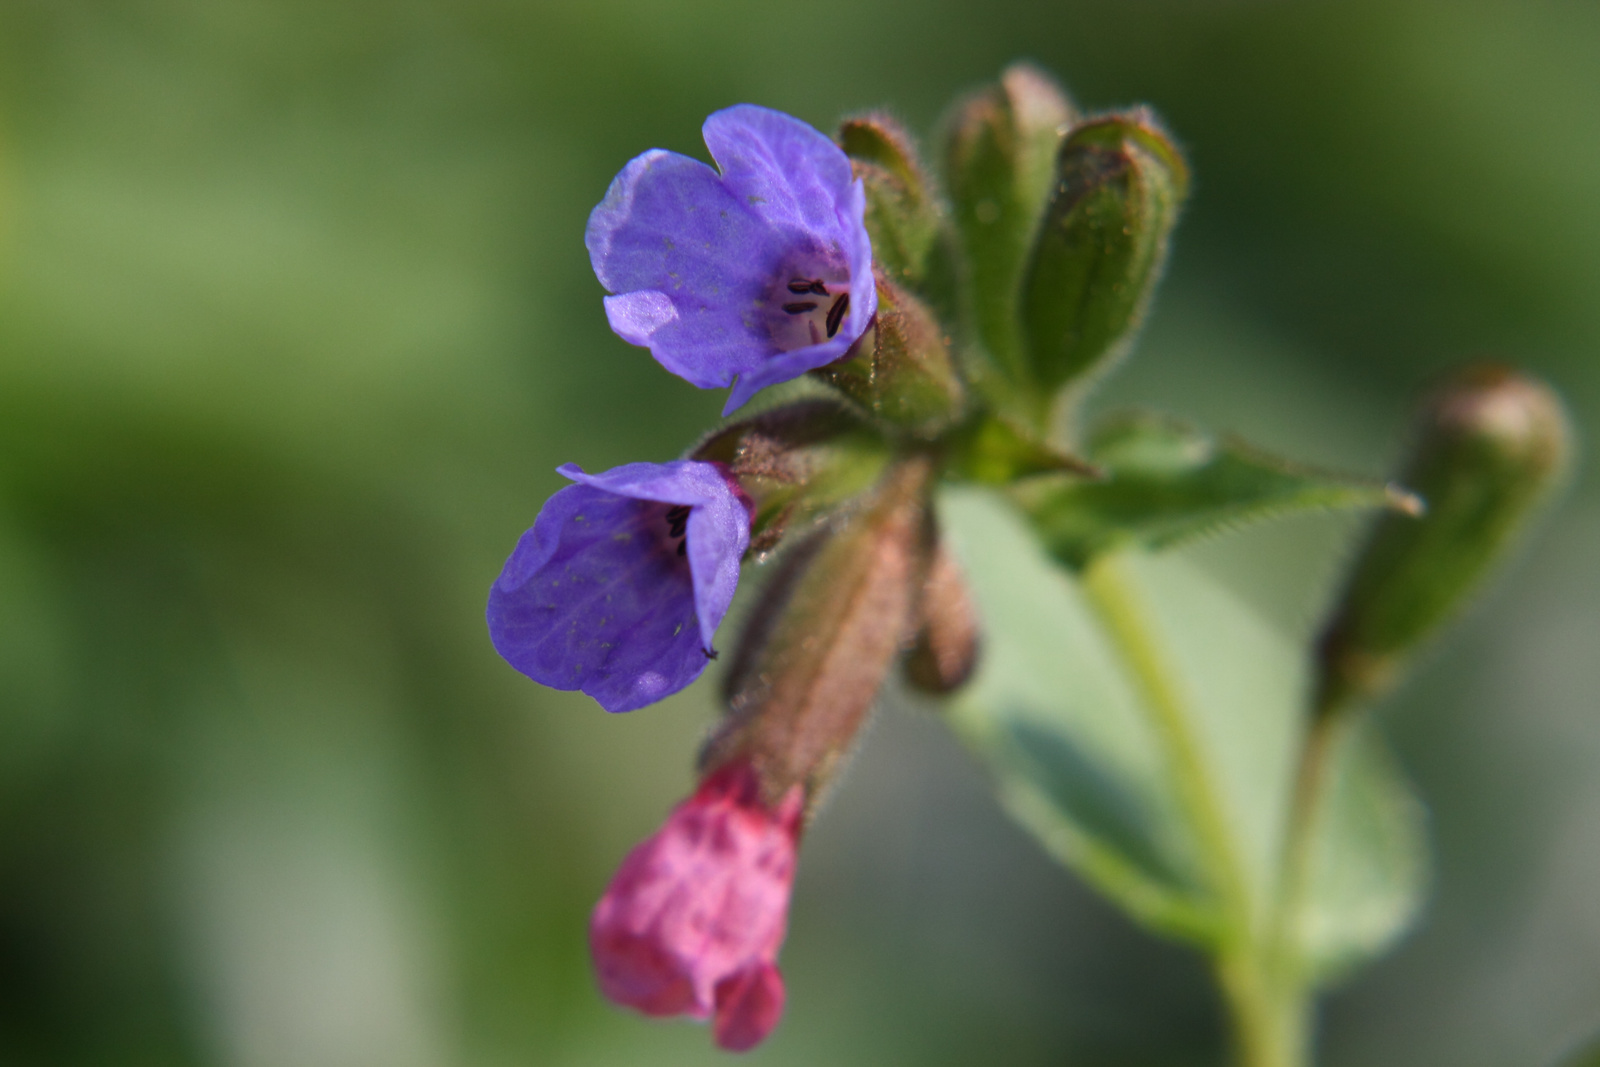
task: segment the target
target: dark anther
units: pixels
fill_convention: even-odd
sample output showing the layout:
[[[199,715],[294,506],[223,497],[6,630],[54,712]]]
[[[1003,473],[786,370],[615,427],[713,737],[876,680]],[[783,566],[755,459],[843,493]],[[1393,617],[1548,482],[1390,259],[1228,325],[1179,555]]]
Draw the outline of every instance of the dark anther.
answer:
[[[849,293],[841,293],[835,300],[826,317],[826,331],[829,338],[834,337],[841,325],[849,305]]]
[[[686,526],[690,513],[690,508],[682,505],[671,507],[666,513],[666,518],[668,523],[670,536],[674,538],[684,537]]]
[[[815,310],[819,305],[815,302],[811,302],[800,302],[786,303],[782,305],[782,309],[787,313],[791,315],[800,314]]]
[[[809,293],[821,296],[828,295],[826,283],[820,279],[793,278],[787,284],[788,291],[793,294],[798,295]]]
[[[687,543],[687,538],[679,541],[677,547],[677,555],[680,557],[686,557]]]
[[[714,660],[718,659],[719,655],[718,651],[713,649],[702,649],[703,654],[707,660]]]

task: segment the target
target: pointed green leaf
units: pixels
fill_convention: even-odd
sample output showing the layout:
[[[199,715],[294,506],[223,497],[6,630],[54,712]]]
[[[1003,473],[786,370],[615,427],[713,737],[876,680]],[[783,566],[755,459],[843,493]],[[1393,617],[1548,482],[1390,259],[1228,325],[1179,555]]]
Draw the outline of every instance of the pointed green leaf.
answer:
[[[1087,458],[1108,473],[1104,481],[1063,483],[1024,489],[1024,501],[1039,534],[1052,556],[1078,568],[1098,553],[1128,545],[1162,548],[1230,526],[1309,509],[1387,507],[1414,514],[1421,507],[1414,497],[1394,486],[1329,473],[1283,461],[1233,439],[1217,439],[1192,426],[1167,417],[1139,413],[1117,417],[1100,427],[1091,442]]]
[[[1106,610],[1103,593],[1047,559],[1018,516],[997,497],[974,489],[946,492],[941,513],[949,541],[966,572],[985,638],[979,672],[953,703],[950,716],[959,734],[992,771],[1003,804],[1050,852],[1142,922],[1158,931],[1207,944],[1260,919],[1276,883],[1275,866],[1304,679],[1302,658],[1280,632],[1177,556],[1120,558],[1168,690],[1156,701]]]
[[[1296,940],[1314,982],[1327,982],[1381,953],[1406,931],[1418,913],[1427,884],[1428,857],[1424,811],[1375,727],[1364,721],[1342,732],[1328,769],[1327,788],[1320,802],[1312,835],[1306,897],[1296,918]]]

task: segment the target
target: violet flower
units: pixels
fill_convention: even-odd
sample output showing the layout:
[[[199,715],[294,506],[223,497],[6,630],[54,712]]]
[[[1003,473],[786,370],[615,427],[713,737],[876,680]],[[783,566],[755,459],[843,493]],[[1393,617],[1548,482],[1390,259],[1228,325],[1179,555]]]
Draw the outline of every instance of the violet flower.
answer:
[[[823,134],[791,116],[755,105],[738,105],[712,114],[703,125],[703,138],[722,173],[690,157],[654,148],[624,166],[589,219],[585,240],[598,279],[613,295],[603,301],[613,331],[630,343],[646,347],[667,370],[702,388],[734,387],[723,413],[734,411],[760,389],[841,359],[866,329],[878,306],[870,242],[864,223],[865,193],[845,154]]]
[[[654,1016],[685,1014],[701,1020],[711,1016],[718,1046],[738,1052],[755,1046],[771,1032],[782,1014],[786,991],[775,961],[784,936],[804,804],[804,788],[794,785],[775,807],[763,803],[756,775],[742,760],[713,771],[694,794],[675,809],[658,832],[630,852],[591,915],[590,946],[602,993],[615,1002]]]
[[[497,651],[517,670],[548,687],[586,692],[610,712],[628,711],[664,698],[693,682],[714,655],[713,636],[732,600],[750,533],[750,509],[736,481],[718,464],[684,460],[665,464],[633,463],[591,476],[570,463],[558,471],[578,483],[553,494],[514,550],[490,592],[486,617]]]

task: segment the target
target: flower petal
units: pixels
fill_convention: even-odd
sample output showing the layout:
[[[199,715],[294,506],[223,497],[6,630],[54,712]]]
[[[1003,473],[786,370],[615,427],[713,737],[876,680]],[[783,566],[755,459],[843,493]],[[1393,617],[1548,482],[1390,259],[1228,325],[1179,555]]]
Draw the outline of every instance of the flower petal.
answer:
[[[826,136],[801,120],[775,110],[743,103],[709,115],[701,130],[705,143],[722,172],[722,182],[740,198],[754,206],[761,216],[775,225],[836,240],[842,229],[837,207],[844,202],[854,181],[848,157]]]
[[[495,647],[512,666],[537,681],[558,689],[581,689],[611,711],[633,710],[686,687],[704,670],[714,633],[727,611],[737,585],[740,561],[749,541],[750,514],[730,479],[717,464],[678,460],[669,464],[633,463],[592,475],[571,464],[559,472],[579,483],[554,494],[516,548],[491,591],[487,617]],[[688,507],[686,553],[669,534],[670,521],[660,504]]]
[[[684,1014],[703,1019],[722,1007],[725,979],[774,961],[784,938],[804,799],[799,785],[774,808],[764,804],[752,768],[743,763],[723,766],[708,777],[695,794],[676,807],[659,831],[630,852],[590,916],[590,946],[602,991],[609,999],[652,1014]],[[741,1034],[770,1013],[771,982],[764,979],[742,1010]],[[781,1010],[781,982],[776,1006]]]
[[[717,1046],[728,1051],[747,1051],[762,1042],[776,1026],[781,1017],[785,1001],[785,987],[779,970],[769,962],[762,961],[723,980],[716,988],[713,1033]]]
[[[628,300],[606,307],[614,329],[629,342],[645,345],[667,370],[703,388],[728,386],[735,375],[757,367],[771,350],[770,335],[760,315],[774,275],[787,252],[785,236],[749,208],[708,165],[672,152],[654,149],[630,161],[612,183],[603,201],[591,213],[585,239],[596,275],[608,290]],[[672,315],[667,316],[662,300],[671,303]]]
[[[656,512],[636,499],[577,484],[559,491],[546,504],[532,528],[524,534],[491,591],[487,615],[495,648],[517,670],[552,689],[581,690],[612,712],[634,710],[686,687],[705,669],[702,632],[696,620],[693,582],[687,565],[661,548]]]
[[[680,461],[668,464],[635,463],[616,468],[599,475],[588,475],[571,464],[558,469],[564,476],[620,495],[693,507],[688,521],[688,554],[693,580],[693,591],[704,651],[713,651],[713,635],[728,610],[737,587],[740,563],[749,542],[750,514],[733,490],[726,475],[712,463]]]

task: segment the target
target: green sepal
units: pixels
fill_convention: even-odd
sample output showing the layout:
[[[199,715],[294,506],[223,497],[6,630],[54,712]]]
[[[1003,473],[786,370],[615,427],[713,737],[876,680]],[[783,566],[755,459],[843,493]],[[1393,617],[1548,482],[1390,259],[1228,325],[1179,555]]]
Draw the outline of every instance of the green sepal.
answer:
[[[1571,449],[1571,431],[1560,399],[1546,384],[1497,365],[1472,366],[1449,378],[1424,399],[1415,418],[1413,448],[1402,477],[1429,502],[1420,522],[1387,517],[1379,521],[1356,564],[1341,602],[1320,644],[1322,674],[1318,706],[1323,710],[1376,696],[1391,684],[1405,657],[1463,607],[1525,530],[1529,520],[1563,478]]]
[[[1097,117],[1074,128],[1062,144],[1056,162],[1054,190],[1022,282],[1020,310],[1032,378],[1050,396],[1068,385],[1085,385],[1125,352],[1144,314],[1166,259],[1169,237],[1188,189],[1188,167],[1149,110],[1140,110]]]
[[[824,515],[872,487],[884,470],[890,457],[888,444],[872,427],[841,402],[813,398],[776,408],[728,425],[710,434],[688,454],[692,459],[723,464],[735,476],[754,507],[749,551],[757,557],[769,552],[789,530]]]
[[[928,278],[930,254],[941,234],[943,220],[939,199],[931,189],[910,135],[893,119],[879,112],[844,119],[837,136],[852,164],[854,173],[863,183],[866,199],[865,222],[872,244],[874,262],[895,282],[918,291]]]
[[[852,349],[852,357],[811,371],[812,375],[834,386],[873,416],[898,430],[922,437],[935,436],[962,418],[967,394],[950,352],[949,340],[933,313],[917,297],[879,272],[877,277],[878,309],[872,324]]]
[[[1002,487],[1032,476],[1050,474],[1070,474],[1091,479],[1104,477],[1101,470],[1079,457],[1060,451],[1021,432],[1011,423],[990,413],[983,413],[959,428],[946,438],[946,472],[957,479]]]
[[[995,387],[1026,392],[1029,377],[1018,315],[1018,292],[1023,270],[1054,181],[1055,153],[1074,114],[1070,103],[1050,77],[1032,66],[1018,63],[1006,69],[998,83],[980,90],[959,103],[946,121],[942,152],[947,186],[965,260],[971,313],[978,334],[1002,382]]]
[[[1087,459],[1106,472],[1103,481],[1021,485],[1017,494],[1049,553],[1069,566],[1080,567],[1096,554],[1127,544],[1159,549],[1224,528],[1303,510],[1385,507],[1413,514],[1420,510],[1418,499],[1396,486],[1343,476],[1288,463],[1231,438],[1218,439],[1177,419],[1146,413],[1127,413],[1105,421],[1091,438]]]

